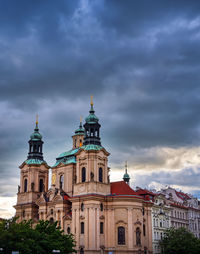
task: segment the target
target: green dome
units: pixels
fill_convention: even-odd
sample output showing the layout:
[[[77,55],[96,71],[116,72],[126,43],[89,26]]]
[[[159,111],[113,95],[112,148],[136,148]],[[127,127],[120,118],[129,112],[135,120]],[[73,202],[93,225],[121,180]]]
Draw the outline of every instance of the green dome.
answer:
[[[91,104],[91,108],[89,112],[90,112],[89,116],[85,118],[86,123],[97,123],[99,121],[98,117],[93,113],[95,112],[93,108],[93,104]]]
[[[123,177],[123,179],[130,179],[130,177],[128,173],[125,173]]]
[[[90,114],[89,115],[89,116],[85,118],[85,121],[88,123],[95,123],[99,121],[98,117],[94,114],[92,113]]]
[[[33,140],[41,140],[42,139],[42,135],[39,133],[39,129],[35,128],[34,133],[32,133],[30,137],[32,141]]]

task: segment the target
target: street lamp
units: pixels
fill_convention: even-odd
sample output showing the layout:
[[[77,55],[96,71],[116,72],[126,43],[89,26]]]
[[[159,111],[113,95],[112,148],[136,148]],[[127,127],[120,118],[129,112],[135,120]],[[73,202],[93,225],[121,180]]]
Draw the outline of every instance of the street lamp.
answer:
[[[60,250],[53,250],[52,253],[60,253]]]

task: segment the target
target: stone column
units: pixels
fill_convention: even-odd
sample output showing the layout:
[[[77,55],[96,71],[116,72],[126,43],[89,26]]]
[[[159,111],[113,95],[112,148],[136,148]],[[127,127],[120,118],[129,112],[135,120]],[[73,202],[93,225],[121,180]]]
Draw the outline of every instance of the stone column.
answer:
[[[80,231],[79,232],[80,224],[80,219],[79,221],[80,214],[79,209],[76,209],[76,244],[77,248],[79,245]]]
[[[100,248],[100,227],[99,212],[99,208],[96,208],[96,219],[97,217],[96,221],[97,225],[96,229],[97,241],[97,246],[96,247],[98,251]],[[105,235],[105,232],[104,233]]]
[[[132,208],[128,208],[128,233],[126,237],[126,241],[128,242],[128,249],[132,249],[133,247],[133,210]]]
[[[89,247],[89,208],[86,208],[85,215],[85,249],[87,250]]]
[[[71,226],[72,224],[72,229],[71,230],[73,235],[75,235],[76,219],[76,209],[72,208],[72,222]]]

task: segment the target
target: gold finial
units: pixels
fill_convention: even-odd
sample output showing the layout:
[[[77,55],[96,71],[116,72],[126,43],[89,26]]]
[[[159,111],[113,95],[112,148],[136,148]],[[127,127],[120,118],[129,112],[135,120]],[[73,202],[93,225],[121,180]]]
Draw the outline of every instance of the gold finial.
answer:
[[[38,113],[36,116],[36,124],[38,124]]]
[[[93,95],[91,95],[91,103],[90,103],[92,107],[93,105]]]

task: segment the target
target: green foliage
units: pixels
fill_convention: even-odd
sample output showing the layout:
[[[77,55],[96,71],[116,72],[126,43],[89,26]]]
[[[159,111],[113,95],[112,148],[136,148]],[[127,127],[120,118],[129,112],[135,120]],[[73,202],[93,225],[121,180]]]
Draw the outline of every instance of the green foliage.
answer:
[[[172,228],[170,228],[170,229],[166,231],[165,236],[161,242],[160,243],[162,250],[163,250],[163,254],[199,254],[200,252],[200,240],[197,238],[190,232],[187,229],[183,228],[176,229]]]
[[[9,254],[13,251],[19,251],[20,254],[50,254],[54,250],[60,250],[60,254],[67,254],[77,252],[74,250],[75,244],[74,239],[72,235],[65,235],[63,231],[57,226],[57,222],[51,224],[49,221],[40,221],[34,228],[32,221],[24,221],[20,223],[16,223],[16,218],[12,218],[14,219],[4,221],[0,223],[0,248],[3,248],[3,252],[0,251],[0,253]]]

